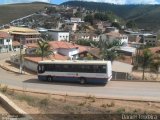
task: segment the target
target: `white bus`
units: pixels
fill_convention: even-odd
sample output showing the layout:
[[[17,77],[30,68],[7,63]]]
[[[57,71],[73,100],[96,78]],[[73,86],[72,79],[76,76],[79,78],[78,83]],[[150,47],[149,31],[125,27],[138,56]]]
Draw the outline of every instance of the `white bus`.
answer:
[[[40,61],[38,64],[38,78],[39,80],[54,81],[74,82],[78,82],[81,84],[90,83],[101,84],[105,84],[109,81],[110,81],[112,77],[112,73],[111,62],[109,61],[102,61],[92,60],[88,61],[82,60],[68,60],[64,61],[60,60],[54,60],[52,61]]]

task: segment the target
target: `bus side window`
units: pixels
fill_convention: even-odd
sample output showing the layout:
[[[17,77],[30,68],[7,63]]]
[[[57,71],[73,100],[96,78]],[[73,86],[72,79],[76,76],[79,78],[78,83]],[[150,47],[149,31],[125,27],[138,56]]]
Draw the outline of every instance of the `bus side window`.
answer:
[[[58,66],[60,65],[55,65],[55,71],[58,72],[60,67]]]
[[[104,65],[100,66],[103,67],[101,69],[101,73],[106,73],[106,66]]]
[[[69,65],[65,65],[64,63],[62,70],[64,72],[68,72],[69,70]]]
[[[94,65],[93,68],[93,72],[95,73],[99,73],[100,69],[99,71],[99,66],[98,65]]]

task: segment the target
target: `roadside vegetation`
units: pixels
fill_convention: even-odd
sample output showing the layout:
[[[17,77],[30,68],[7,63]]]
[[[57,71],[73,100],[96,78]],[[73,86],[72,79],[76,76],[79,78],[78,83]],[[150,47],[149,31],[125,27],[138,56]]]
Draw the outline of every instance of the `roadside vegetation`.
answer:
[[[52,54],[54,53],[50,50],[50,46],[47,41],[46,41],[42,39],[40,40],[38,40],[37,45],[38,43],[38,48],[36,52],[36,53],[39,57],[40,55],[43,62],[44,57],[48,57],[51,53]]]
[[[75,119],[75,117],[79,120],[83,117],[88,120],[92,119],[94,120],[97,116],[100,120],[105,118],[107,117],[102,115],[103,114],[109,114],[107,113],[116,114],[128,113],[131,114],[138,114],[149,113],[151,114],[160,113],[160,103],[145,102],[133,101],[118,100],[106,99],[98,99],[94,96],[89,95],[85,97],[71,97],[66,94],[66,95],[62,96],[58,95],[44,94],[30,93],[23,91],[16,91],[12,89],[8,89],[8,87],[4,85],[1,85],[0,90],[3,93],[8,97],[22,109],[26,112],[33,115],[32,116],[32,117],[38,120],[44,119],[48,120],[53,118],[69,120]],[[114,117],[115,119],[122,116],[106,116],[108,117]],[[59,114],[64,114],[60,116],[59,115]],[[40,114],[38,115],[34,115],[35,114]],[[44,115],[39,115],[42,114]]]
[[[146,48],[141,48],[137,50],[137,53],[135,57],[134,68],[136,70],[139,68],[137,67],[141,67],[142,69],[142,75],[141,79],[144,80],[146,80],[147,78],[145,74],[145,73],[149,73],[146,71],[150,71],[150,73],[153,77],[154,74],[155,78],[154,79],[156,79],[158,80],[159,78],[159,74],[158,70],[159,72],[160,62],[160,58],[158,53],[153,54],[150,49]],[[150,79],[154,78],[148,78]]]

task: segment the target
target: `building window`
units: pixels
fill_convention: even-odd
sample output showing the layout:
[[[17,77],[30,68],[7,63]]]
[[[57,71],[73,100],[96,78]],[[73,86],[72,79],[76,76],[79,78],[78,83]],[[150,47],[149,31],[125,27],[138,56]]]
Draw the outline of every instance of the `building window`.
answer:
[[[4,44],[4,43],[3,39],[0,39],[0,44]]]
[[[7,42],[10,42],[10,39],[7,39]]]

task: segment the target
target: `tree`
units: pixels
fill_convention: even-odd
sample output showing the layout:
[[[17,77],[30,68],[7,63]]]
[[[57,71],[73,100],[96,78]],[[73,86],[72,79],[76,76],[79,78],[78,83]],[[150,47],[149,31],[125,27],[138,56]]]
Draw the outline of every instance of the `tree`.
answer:
[[[121,29],[121,25],[117,22],[113,22],[111,26],[114,27],[118,28],[116,29]]]
[[[87,22],[89,22],[92,26],[93,24],[93,19],[94,19],[92,15],[87,15],[86,17],[85,15],[84,21]]]
[[[82,17],[82,13],[78,11],[78,12],[75,13],[74,16],[77,17],[81,18]]]
[[[151,68],[153,71],[154,72],[157,74],[157,79],[158,77],[160,65],[160,60],[157,60],[151,63]]]
[[[113,61],[119,56],[122,55],[116,51],[118,50],[121,45],[122,47],[122,43],[118,40],[114,40],[111,42],[110,42],[107,40],[102,40],[100,36],[99,46],[98,44],[98,46],[100,49],[102,57],[102,59]]]
[[[109,60],[113,62],[118,56],[118,54],[116,50],[112,49],[106,49],[102,51],[102,58],[106,60]]]
[[[51,54],[53,54],[51,50],[50,51],[50,46],[47,41],[46,41],[42,39],[41,40],[37,40],[39,41],[37,42],[39,47],[36,52],[38,56],[39,54],[42,58],[42,62],[45,56],[46,57],[50,55]]]
[[[132,21],[128,21],[126,24],[127,29],[128,28],[133,28],[131,29],[137,28],[137,26],[135,22],[131,20]]]
[[[142,65],[143,71],[142,80],[144,80],[145,74],[145,69],[150,66],[151,63],[153,59],[152,58],[153,55],[149,49],[145,49],[143,50],[142,61]]]

